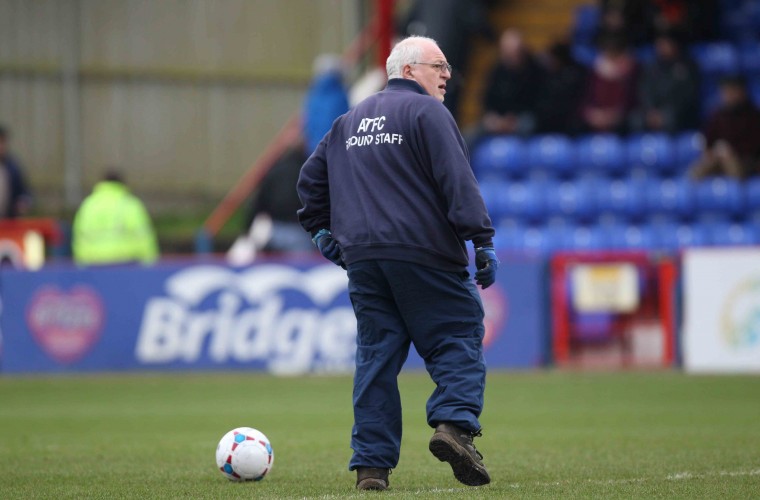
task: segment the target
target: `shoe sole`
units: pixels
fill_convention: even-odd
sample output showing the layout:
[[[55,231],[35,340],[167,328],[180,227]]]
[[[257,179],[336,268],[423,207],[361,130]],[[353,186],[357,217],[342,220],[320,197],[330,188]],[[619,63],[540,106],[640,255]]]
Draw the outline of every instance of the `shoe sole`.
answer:
[[[372,478],[365,478],[357,484],[357,489],[362,490],[386,490],[388,486],[386,482],[380,479]]]
[[[456,479],[463,484],[470,486],[480,486],[490,483],[490,477],[485,467],[479,463],[475,462],[466,449],[457,443],[455,439],[445,434],[441,433],[433,436],[430,441],[429,448],[432,454],[441,461],[449,463]]]

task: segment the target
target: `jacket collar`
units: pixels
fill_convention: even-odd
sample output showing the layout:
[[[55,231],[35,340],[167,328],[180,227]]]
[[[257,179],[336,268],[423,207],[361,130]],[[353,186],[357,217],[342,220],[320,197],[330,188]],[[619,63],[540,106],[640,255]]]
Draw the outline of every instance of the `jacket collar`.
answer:
[[[416,81],[408,79],[398,78],[393,78],[388,81],[387,85],[386,90],[394,90],[411,91],[420,94],[425,95],[429,95]]]

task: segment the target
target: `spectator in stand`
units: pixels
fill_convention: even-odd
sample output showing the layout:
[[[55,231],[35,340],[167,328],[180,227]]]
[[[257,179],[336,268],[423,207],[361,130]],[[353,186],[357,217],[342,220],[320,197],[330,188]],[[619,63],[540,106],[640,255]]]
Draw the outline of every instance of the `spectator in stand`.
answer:
[[[581,118],[587,131],[594,133],[626,133],[629,114],[634,107],[636,99],[637,65],[635,60],[624,39],[618,35],[608,35],[599,42],[600,51],[594,63],[586,84],[586,90],[581,103]]]
[[[699,179],[713,175],[725,175],[740,179],[760,175],[760,111],[749,97],[745,80],[740,75],[723,78],[720,84],[721,105],[707,120],[703,129],[705,140],[705,149],[702,156],[691,169],[692,178]]]
[[[696,64],[683,49],[677,37],[672,33],[663,33],[658,35],[655,41],[656,59],[644,70],[639,82],[638,94],[639,108],[632,116],[631,123],[633,130],[672,133],[684,130],[697,128],[699,124],[700,98],[700,73]]]
[[[304,107],[304,133],[307,151],[307,155],[314,151],[321,140],[330,129],[334,120],[349,110],[349,105],[347,91],[343,83],[343,65],[339,56],[332,54],[321,54],[314,60],[314,76],[306,95]]]
[[[254,197],[246,218],[246,227],[249,234],[249,244],[254,246],[254,256],[256,251],[279,253],[286,252],[310,252],[315,249],[308,234],[304,232],[298,221],[296,211],[302,207],[295,188],[301,167],[307,158],[303,151],[303,145],[297,144],[286,151],[273,166],[263,179]]]
[[[536,101],[541,81],[541,67],[526,47],[520,32],[514,29],[508,29],[501,35],[499,46],[499,61],[492,70],[487,81],[483,106],[484,114],[478,129],[470,138],[470,144],[474,143],[481,135],[500,134],[529,134],[534,131],[536,123],[535,112]]]
[[[714,39],[718,33],[720,13],[720,7],[717,0],[650,0],[653,8],[652,17],[654,30],[658,32],[671,31],[677,31],[684,34],[685,41],[690,43]]]
[[[348,94],[343,82],[343,64],[339,56],[334,54],[321,54],[315,59],[313,67],[314,76],[305,97],[303,113],[303,130],[304,142],[291,145],[274,164],[259,185],[245,218],[246,235],[239,238],[229,255],[241,256],[237,263],[246,264],[253,260],[258,251],[278,253],[312,251],[313,247],[310,237],[302,230],[295,213],[302,206],[294,187],[297,182],[301,167],[331,128],[334,120],[349,110]]]
[[[556,133],[573,135],[578,132],[578,109],[579,99],[582,94],[586,78],[586,69],[573,58],[570,45],[564,42],[556,42],[548,49],[543,60],[544,71],[540,88],[538,94],[535,108],[537,123],[536,131],[540,133]]]
[[[156,236],[148,213],[141,201],[131,193],[118,172],[112,169],[95,185],[91,194],[85,198],[75,216],[72,229],[72,248],[75,261],[81,265],[92,265],[134,263],[140,262],[148,265],[158,259],[159,252]]]
[[[453,67],[452,76],[447,84],[445,105],[457,120],[461,92],[470,57],[471,41],[474,35],[481,35],[491,42],[496,42],[497,35],[488,21],[488,8],[494,0],[415,0],[401,22],[398,31],[403,36],[417,35],[435,39],[441,49],[447,56],[448,63]]]
[[[601,15],[599,28],[597,34],[597,43],[602,40],[611,36],[621,37],[631,44],[637,46],[649,43],[652,33],[653,7],[650,0],[600,0]]]
[[[10,153],[8,146],[10,134],[5,127],[0,126],[0,219],[7,218],[15,218],[26,213],[30,205],[31,197],[24,178],[22,168],[15,156]]]

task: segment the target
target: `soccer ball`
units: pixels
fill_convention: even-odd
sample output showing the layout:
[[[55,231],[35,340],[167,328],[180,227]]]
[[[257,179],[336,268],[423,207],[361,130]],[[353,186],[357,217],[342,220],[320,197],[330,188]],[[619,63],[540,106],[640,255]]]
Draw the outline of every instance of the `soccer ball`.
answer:
[[[233,481],[261,481],[271,470],[274,459],[274,453],[268,438],[258,430],[248,427],[240,427],[227,432],[219,441],[216,452],[216,464],[224,476]]]

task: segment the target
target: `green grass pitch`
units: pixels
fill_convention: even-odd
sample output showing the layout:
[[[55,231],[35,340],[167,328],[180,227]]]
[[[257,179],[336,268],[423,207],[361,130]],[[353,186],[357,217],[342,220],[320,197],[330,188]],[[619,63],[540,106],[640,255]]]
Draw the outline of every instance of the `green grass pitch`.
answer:
[[[252,374],[195,374],[0,378],[0,498],[357,498],[383,496],[395,498],[760,498],[760,376],[688,376],[678,373],[601,373],[541,372],[524,374],[489,373],[483,417],[484,437],[475,440],[493,477],[491,485],[473,489],[456,483],[447,464],[440,463],[426,450],[431,431],[425,423],[424,403],[433,386],[425,374],[403,374],[401,380],[405,425],[401,461],[390,478],[392,487],[385,493],[358,493],[354,488],[354,474],[347,471],[351,415],[351,377],[276,378]],[[238,426],[254,426],[267,434],[274,446],[275,460],[272,474],[260,483],[230,483],[215,468],[214,453],[217,441],[226,431]]]

